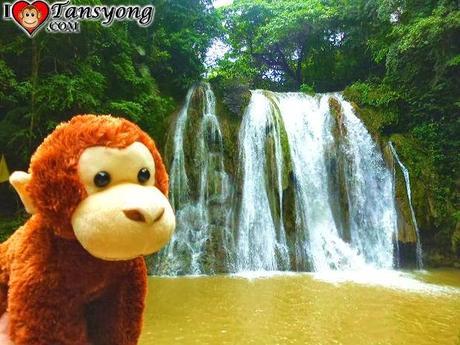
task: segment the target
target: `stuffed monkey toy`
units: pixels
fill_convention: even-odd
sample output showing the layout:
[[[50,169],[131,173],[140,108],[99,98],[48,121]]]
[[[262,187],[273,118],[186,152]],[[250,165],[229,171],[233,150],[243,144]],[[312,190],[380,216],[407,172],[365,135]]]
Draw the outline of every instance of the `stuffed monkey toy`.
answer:
[[[135,345],[141,332],[146,288],[146,266],[142,256],[156,252],[167,243],[175,227],[175,218],[168,199],[168,177],[161,157],[152,139],[137,126],[126,120],[109,116],[82,115],[58,126],[43,142],[32,157],[29,172],[14,172],[9,179],[32,217],[6,241],[0,245],[0,312],[2,325],[8,317],[8,336],[15,345]]]

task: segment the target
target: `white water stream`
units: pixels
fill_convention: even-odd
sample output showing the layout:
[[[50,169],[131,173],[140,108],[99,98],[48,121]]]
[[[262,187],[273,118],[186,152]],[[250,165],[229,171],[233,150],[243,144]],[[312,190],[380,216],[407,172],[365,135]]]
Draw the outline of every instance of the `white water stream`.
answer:
[[[258,271],[312,271],[316,272],[391,269],[397,264],[397,218],[393,172],[385,164],[382,153],[361,121],[354,113],[351,105],[339,93],[311,96],[301,93],[277,93],[259,90],[253,91],[251,99],[241,121],[238,138],[239,147],[237,175],[238,188],[236,193],[231,179],[225,168],[224,144],[216,109],[215,97],[208,83],[191,88],[177,118],[172,138],[173,153],[170,168],[170,199],[176,211],[177,229],[172,241],[158,256],[154,273],[170,275]],[[405,177],[413,224],[417,227],[411,203],[408,173],[392,146],[390,147]],[[421,247],[417,230],[417,259],[421,268]],[[201,110],[197,111],[197,99],[201,99]],[[195,126],[191,136],[189,126],[194,122]]]

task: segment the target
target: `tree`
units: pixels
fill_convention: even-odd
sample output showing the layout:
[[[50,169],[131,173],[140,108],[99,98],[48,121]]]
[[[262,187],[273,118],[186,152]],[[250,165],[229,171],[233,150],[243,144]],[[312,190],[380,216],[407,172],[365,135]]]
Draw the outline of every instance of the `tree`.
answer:
[[[251,1],[247,0],[239,0],[223,12],[227,41],[232,49],[214,74],[228,74],[228,65],[232,62],[247,71],[257,71],[250,76],[256,87],[271,85],[271,89],[298,90],[303,83],[318,91],[334,91],[342,89],[355,80],[367,78],[370,73],[379,73],[379,68],[366,48],[366,43],[375,26],[374,21],[369,17],[376,17],[376,7],[367,6],[368,17],[363,18],[363,2],[309,0],[305,1],[285,0],[278,1],[266,0]]]
[[[204,60],[208,49],[212,40],[219,35],[221,25],[211,0],[156,0],[155,4],[156,8],[156,18],[151,30],[154,34],[149,51],[149,65],[163,91],[175,97],[181,101],[186,91],[191,85],[202,77],[205,71]]]

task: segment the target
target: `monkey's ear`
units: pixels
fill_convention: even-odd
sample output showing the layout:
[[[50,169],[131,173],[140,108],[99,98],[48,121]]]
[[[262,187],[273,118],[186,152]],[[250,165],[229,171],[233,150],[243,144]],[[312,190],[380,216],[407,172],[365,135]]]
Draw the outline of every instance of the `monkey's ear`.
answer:
[[[25,172],[20,171],[16,171],[10,176],[9,181],[15,189],[19,195],[21,200],[23,203],[27,212],[31,214],[36,213],[36,209],[34,205],[33,201],[28,192],[27,187],[29,184],[32,176]]]
[[[22,19],[23,19],[23,14],[21,11],[19,14],[19,18]]]
[[[41,12],[37,11],[37,18],[40,19],[41,17]]]

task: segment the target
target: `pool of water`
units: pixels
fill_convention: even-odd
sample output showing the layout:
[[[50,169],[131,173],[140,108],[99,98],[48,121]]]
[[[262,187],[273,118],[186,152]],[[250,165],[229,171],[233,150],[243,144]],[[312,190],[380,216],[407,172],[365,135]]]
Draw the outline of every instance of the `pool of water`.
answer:
[[[387,271],[317,274],[273,274],[267,275],[250,273],[234,276],[184,277],[177,278],[153,277],[149,278],[149,291],[143,331],[139,345],[171,344],[324,344],[363,345],[377,344],[460,345],[460,270],[437,270],[412,273]]]

